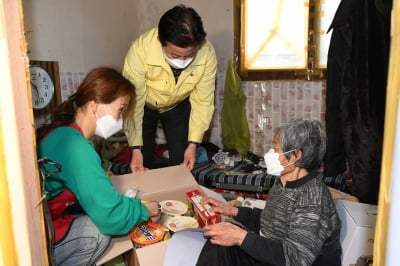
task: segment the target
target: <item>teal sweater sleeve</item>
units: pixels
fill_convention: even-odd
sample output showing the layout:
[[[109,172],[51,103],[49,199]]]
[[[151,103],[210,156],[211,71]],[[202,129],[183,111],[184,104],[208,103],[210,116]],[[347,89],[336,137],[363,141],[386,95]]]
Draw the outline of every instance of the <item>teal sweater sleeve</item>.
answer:
[[[82,207],[98,228],[101,233],[111,235],[125,234],[135,225],[146,220],[148,216],[147,208],[141,203],[139,199],[133,199],[121,194],[113,187],[110,179],[101,167],[101,160],[94,148],[92,142],[86,139],[75,129],[68,127],[60,127],[49,134],[38,146],[38,154],[39,158],[46,156],[47,158],[61,164],[62,170],[60,173],[49,178],[46,182],[46,188],[49,193],[49,198],[52,198],[64,190],[69,189],[74,193]]]

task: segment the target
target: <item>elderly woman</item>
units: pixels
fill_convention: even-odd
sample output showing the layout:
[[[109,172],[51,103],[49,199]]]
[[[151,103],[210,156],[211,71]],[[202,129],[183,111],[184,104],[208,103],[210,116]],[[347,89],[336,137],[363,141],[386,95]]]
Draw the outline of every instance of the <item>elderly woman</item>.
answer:
[[[332,197],[327,187],[317,176],[317,171],[323,159],[326,147],[326,140],[320,121],[296,119],[278,129],[273,140],[273,147],[265,156],[266,165],[269,173],[280,175],[271,189],[264,209],[252,209],[244,207],[236,207],[228,203],[224,203],[212,198],[205,198],[202,203],[211,205],[213,210],[221,214],[233,217],[235,223],[225,222],[205,227],[204,235],[209,238],[202,250],[196,265],[247,265],[341,265],[341,248],[339,240],[340,230],[340,223]],[[237,222],[243,225],[238,227]]]

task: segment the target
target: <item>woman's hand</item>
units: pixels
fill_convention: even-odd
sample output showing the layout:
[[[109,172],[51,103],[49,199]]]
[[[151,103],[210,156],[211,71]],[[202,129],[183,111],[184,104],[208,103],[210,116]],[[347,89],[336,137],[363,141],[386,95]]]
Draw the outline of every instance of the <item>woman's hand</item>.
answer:
[[[146,207],[148,211],[149,215],[149,220],[154,223],[158,223],[160,222],[161,214],[161,207],[159,203],[155,201],[145,202],[144,204]]]
[[[149,169],[143,167],[143,157],[142,153],[140,149],[133,149],[132,152],[132,157],[130,165],[131,171],[134,173],[143,173],[147,170]]]
[[[210,197],[204,196],[200,202],[202,204],[209,204],[214,212],[228,216],[236,216],[238,213],[238,208],[234,207],[236,201],[231,201],[227,203],[226,203]]]
[[[216,224],[205,226],[204,236],[210,238],[210,242],[214,244],[227,247],[230,246],[240,246],[244,240],[247,234],[247,231],[239,227],[228,222],[224,222]]]

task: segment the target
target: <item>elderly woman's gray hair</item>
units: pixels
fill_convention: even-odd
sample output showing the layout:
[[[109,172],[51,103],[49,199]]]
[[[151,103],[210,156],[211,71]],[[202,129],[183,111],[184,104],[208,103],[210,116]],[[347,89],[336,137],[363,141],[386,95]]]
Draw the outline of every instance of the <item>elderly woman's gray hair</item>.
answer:
[[[289,159],[291,154],[296,153],[301,149],[302,157],[296,164],[297,167],[303,168],[309,171],[319,168],[324,158],[326,149],[326,137],[321,122],[317,120],[294,119],[289,121],[289,123],[279,128],[277,132],[281,134],[279,140],[283,152],[290,151],[294,151],[285,154],[286,158]]]

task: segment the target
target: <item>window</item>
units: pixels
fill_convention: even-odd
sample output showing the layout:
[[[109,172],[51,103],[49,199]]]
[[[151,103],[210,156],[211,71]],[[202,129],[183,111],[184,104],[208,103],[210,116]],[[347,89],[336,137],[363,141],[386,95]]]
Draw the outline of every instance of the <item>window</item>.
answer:
[[[327,54],[329,46],[330,36],[327,31],[333,18],[340,0],[305,0],[301,1],[285,0],[235,0],[235,6],[237,11],[235,18],[235,56],[239,61],[241,77],[246,80],[263,79],[319,79],[324,78]]]

